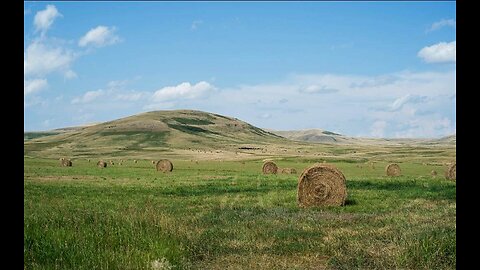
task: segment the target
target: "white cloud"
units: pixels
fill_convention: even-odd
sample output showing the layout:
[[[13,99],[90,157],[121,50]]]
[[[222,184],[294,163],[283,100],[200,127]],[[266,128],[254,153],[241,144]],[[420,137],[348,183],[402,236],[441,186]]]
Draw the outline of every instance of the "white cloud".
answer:
[[[456,62],[456,41],[453,41],[449,43],[444,42],[440,42],[440,43],[425,47],[418,52],[418,57],[422,58],[425,62],[430,63]]]
[[[191,26],[191,30],[196,30],[201,23],[202,25],[203,21],[201,20],[196,20],[194,21],[193,21]]]
[[[51,46],[39,41],[35,41],[29,45],[24,55],[24,70],[25,76],[35,75],[38,76],[44,76],[55,71],[61,72],[68,78],[72,78],[73,71],[71,71],[70,67],[75,58],[74,53],[64,48]]]
[[[41,90],[47,87],[48,85],[48,83],[46,79],[35,79],[31,80],[25,80],[24,83],[24,94],[25,96]]]
[[[442,28],[448,26],[455,28],[456,26],[456,20],[454,19],[443,19],[437,22],[434,22],[431,26],[427,31],[428,32],[434,31]]]
[[[202,81],[192,86],[189,82],[185,82],[180,84],[176,86],[171,86],[162,88],[154,92],[153,97],[153,101],[157,102],[161,102],[170,100],[181,99],[193,99],[205,97],[215,90],[215,87],[204,81]]]
[[[394,111],[401,109],[405,104],[410,103],[419,103],[424,102],[428,99],[427,98],[426,96],[421,96],[409,94],[408,94],[396,99],[391,105],[391,110]]]
[[[145,97],[145,94],[140,92],[136,92],[132,91],[131,93],[125,93],[117,94],[115,97],[116,100],[131,101],[137,101]]]
[[[204,81],[192,84],[187,82],[153,91],[142,92],[125,89],[125,81],[112,81],[103,88],[103,92],[97,91],[77,97],[72,103],[85,110],[77,115],[88,112],[97,115],[110,111],[114,112],[133,113],[143,111],[173,109],[195,109],[213,112],[239,118],[261,128],[292,129],[319,128],[347,135],[384,137],[436,137],[448,135],[455,131],[455,90],[455,70],[441,72],[412,72],[406,71],[376,76],[368,76],[325,74],[292,75],[281,81],[267,84],[241,85],[217,90],[214,86]],[[299,94],[299,89],[312,85],[339,90],[327,95]]]
[[[99,90],[93,91],[89,91],[87,92],[81,97],[74,98],[71,102],[72,104],[83,103],[88,103],[93,101],[99,97],[105,94],[105,91],[101,89]]]
[[[71,70],[67,70],[64,74],[64,77],[67,79],[73,79],[78,77],[76,73],[75,72]]]
[[[299,88],[301,89],[298,90],[303,93],[318,94],[324,94],[338,92],[339,90],[337,89],[329,88],[325,85],[307,85],[309,86]]]
[[[82,37],[80,39],[78,43],[79,46],[82,47],[89,45],[96,47],[102,47],[115,44],[121,40],[114,32],[116,31],[115,27],[99,26],[90,30]]]
[[[371,130],[370,136],[377,137],[381,138],[385,136],[385,129],[387,125],[387,122],[385,121],[375,121],[371,126],[370,130]]]
[[[445,117],[435,116],[436,117],[426,119],[424,118],[417,118],[407,121],[406,128],[403,130],[397,131],[394,133],[394,137],[401,138],[424,137],[435,137],[440,134],[444,134],[442,136],[453,134],[456,132],[455,128],[452,124],[451,120]]]
[[[51,26],[56,18],[63,16],[58,11],[54,5],[47,5],[46,9],[41,11],[37,12],[34,18],[34,23],[36,30],[36,31],[40,31],[43,36],[46,32]]]

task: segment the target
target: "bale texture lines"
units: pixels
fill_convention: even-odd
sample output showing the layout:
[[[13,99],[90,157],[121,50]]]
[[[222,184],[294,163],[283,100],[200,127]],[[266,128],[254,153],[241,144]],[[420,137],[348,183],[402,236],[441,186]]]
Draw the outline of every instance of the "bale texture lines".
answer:
[[[263,174],[277,174],[278,169],[277,165],[273,162],[272,161],[268,161],[264,163],[262,169]]]
[[[445,172],[445,175],[446,179],[454,181],[456,181],[456,161],[449,166]]]
[[[173,169],[173,163],[166,159],[160,159],[156,164],[156,170],[158,171],[167,172],[171,172]]]
[[[316,164],[309,167],[304,170],[301,175],[298,182],[297,201],[300,207],[323,206],[340,206],[344,205],[347,197],[346,180],[342,172],[338,170],[335,166],[327,164]]]
[[[386,166],[385,171],[388,177],[389,176],[400,176],[401,174],[401,170],[399,165],[395,163],[391,163]]]

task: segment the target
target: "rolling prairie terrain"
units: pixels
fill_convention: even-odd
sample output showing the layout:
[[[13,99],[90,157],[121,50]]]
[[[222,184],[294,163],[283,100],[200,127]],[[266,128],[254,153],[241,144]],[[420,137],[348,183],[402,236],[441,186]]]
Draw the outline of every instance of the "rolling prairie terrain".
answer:
[[[443,174],[448,164],[456,160],[455,136],[434,140],[412,140],[358,139],[323,131],[319,135],[335,137],[337,141],[320,142],[286,139],[293,134],[260,129],[238,119],[204,112],[183,110],[150,112],[95,125],[39,133],[31,132],[24,135],[24,269],[456,269],[456,182],[446,180]],[[341,207],[298,208],[296,197],[298,178],[304,168],[322,162],[333,164],[342,171],[347,180],[347,203]],[[263,175],[261,170],[264,159],[271,159],[281,168],[296,168],[297,174]],[[150,161],[168,157],[175,166],[171,173],[157,172]],[[390,162],[398,162],[403,173],[398,177],[386,177],[384,168]],[[60,167],[59,157],[71,158],[73,167]],[[95,165],[101,159],[114,162],[103,169]],[[432,170],[438,171],[438,176],[431,176]]]

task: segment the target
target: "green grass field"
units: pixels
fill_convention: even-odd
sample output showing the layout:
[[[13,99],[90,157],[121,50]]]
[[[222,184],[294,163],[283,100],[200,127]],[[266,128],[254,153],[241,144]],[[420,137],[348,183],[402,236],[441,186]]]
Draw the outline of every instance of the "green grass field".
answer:
[[[232,161],[193,161],[172,159],[175,170],[171,173],[157,173],[149,160],[141,160],[135,165],[132,160],[102,169],[95,166],[97,160],[73,159],[73,167],[59,167],[59,160],[24,157],[24,269],[456,269],[456,183],[443,179],[444,167],[419,163],[400,162],[403,176],[393,178],[384,176],[385,163],[377,162],[374,169],[364,163],[334,162],[347,178],[348,199],[344,207],[300,209],[295,201],[298,176],[313,161],[294,158],[286,158],[275,161],[279,167],[292,167],[298,171],[296,175],[261,175],[262,160]],[[439,174],[435,179],[429,175],[434,168]]]

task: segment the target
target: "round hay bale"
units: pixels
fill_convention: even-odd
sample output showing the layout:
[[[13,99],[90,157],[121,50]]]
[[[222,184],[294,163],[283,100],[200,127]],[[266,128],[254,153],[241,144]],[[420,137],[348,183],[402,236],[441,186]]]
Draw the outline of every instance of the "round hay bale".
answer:
[[[437,175],[437,171],[436,170],[432,170],[431,172],[431,176],[436,177]]]
[[[445,172],[445,175],[446,179],[456,181],[456,163],[454,162],[449,166]]]
[[[137,163],[137,160],[134,160],[134,163]]]
[[[153,160],[151,161],[153,165],[154,164],[157,163]]]
[[[72,161],[69,159],[64,159],[61,161],[61,165],[65,167],[71,167],[72,165]]]
[[[156,170],[158,171],[167,172],[171,172],[173,169],[173,163],[166,159],[161,159],[163,160],[159,160],[156,164]]]
[[[321,206],[340,206],[344,205],[347,196],[346,183],[345,177],[335,166],[327,164],[316,164],[305,169],[300,176],[298,184],[297,197],[297,201],[300,207]]]
[[[389,176],[397,176],[401,175],[401,170],[399,165],[395,163],[391,163],[386,166],[385,171],[388,177]]]
[[[278,169],[277,165],[273,162],[272,161],[268,161],[264,163],[262,169],[263,174],[277,174]]]
[[[101,160],[97,162],[97,166],[101,168],[103,168],[107,167],[107,162],[106,162],[102,160]]]
[[[281,170],[280,168],[280,173],[285,174],[295,174],[298,172],[293,168],[282,168]]]

